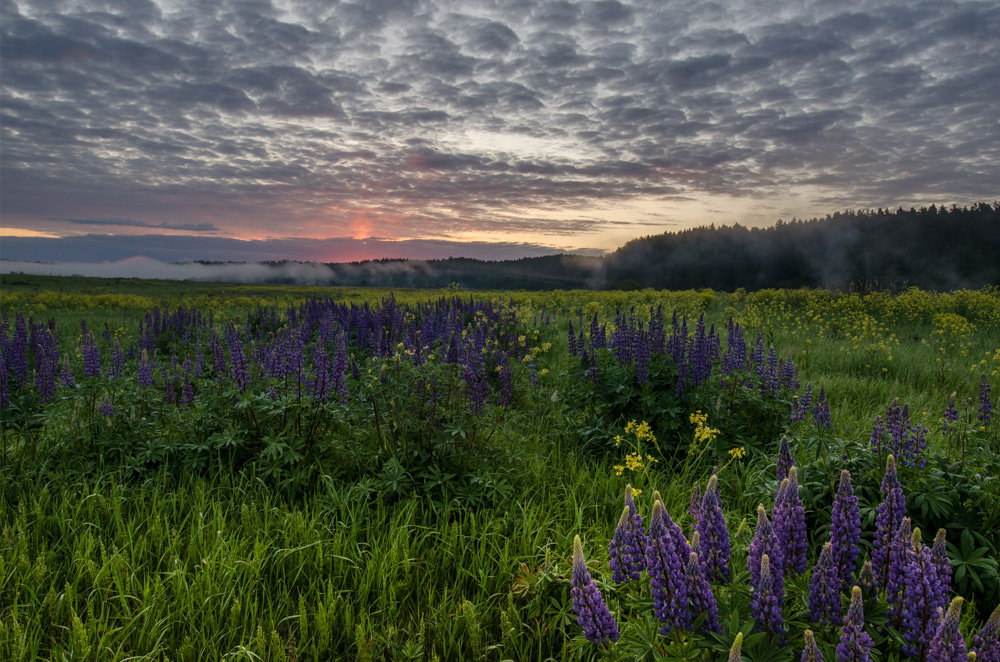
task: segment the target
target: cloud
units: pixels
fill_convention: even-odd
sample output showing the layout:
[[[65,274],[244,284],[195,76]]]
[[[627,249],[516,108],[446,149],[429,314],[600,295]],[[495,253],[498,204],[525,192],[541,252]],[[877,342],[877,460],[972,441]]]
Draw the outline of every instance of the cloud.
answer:
[[[563,253],[558,248],[529,242],[461,242],[442,240],[392,240],[378,237],[317,239],[313,238],[295,238],[246,241],[222,237],[175,235],[88,235],[56,238],[38,237],[4,237],[0,257],[5,260],[46,263],[93,263],[116,262],[138,257],[169,263],[196,261],[258,262],[291,259],[316,262],[347,262],[377,258],[422,259],[443,259],[451,257],[465,257],[488,260],[501,260]],[[592,256],[601,251],[588,251]]]
[[[211,223],[170,223],[164,222],[157,224],[128,219],[110,218],[66,218],[62,219],[49,219],[57,222],[64,223],[85,225],[132,227],[177,230],[192,232],[214,232],[219,229]]]
[[[365,236],[367,223],[381,235],[415,239],[503,231],[518,237],[575,232],[597,237],[623,218],[605,203],[657,200],[668,206],[695,199],[803,200],[802,216],[839,206],[893,205],[898,201],[991,198],[1000,179],[1000,126],[994,118],[1000,94],[1000,5],[994,2],[873,0],[849,8],[805,2],[680,4],[649,0],[448,3],[443,0],[271,3],[221,0],[207,9],[196,3],[121,3],[102,0],[32,3],[5,0],[0,31],[2,157],[0,161],[0,209],[7,223],[40,228],[51,219],[147,219],[141,227],[222,233],[232,236]],[[570,221],[551,211],[591,208]]]

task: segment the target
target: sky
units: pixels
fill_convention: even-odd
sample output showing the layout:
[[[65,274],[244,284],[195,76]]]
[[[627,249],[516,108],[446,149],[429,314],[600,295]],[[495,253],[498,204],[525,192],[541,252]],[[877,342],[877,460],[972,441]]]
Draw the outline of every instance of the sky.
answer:
[[[600,254],[633,238],[715,223],[759,226],[851,208],[965,204],[997,198],[1000,185],[1000,3],[896,0],[847,2],[616,0],[587,1],[297,0],[0,0],[0,257],[11,260],[98,262],[144,257],[162,261],[279,259],[341,261],[386,257],[503,259],[565,251]]]

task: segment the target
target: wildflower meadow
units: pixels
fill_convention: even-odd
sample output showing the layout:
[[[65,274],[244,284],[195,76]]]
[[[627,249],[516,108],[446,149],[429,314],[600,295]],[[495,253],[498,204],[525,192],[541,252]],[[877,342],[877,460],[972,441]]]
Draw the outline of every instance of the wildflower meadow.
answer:
[[[1000,386],[1000,290],[845,293],[815,290],[513,292],[253,286],[5,275],[0,299],[0,660],[640,660],[1000,662],[1000,429],[995,408]]]

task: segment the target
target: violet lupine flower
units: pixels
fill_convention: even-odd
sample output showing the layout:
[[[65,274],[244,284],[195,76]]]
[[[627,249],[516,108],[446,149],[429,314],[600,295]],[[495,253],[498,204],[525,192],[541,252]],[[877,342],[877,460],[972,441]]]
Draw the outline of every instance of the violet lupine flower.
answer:
[[[313,348],[314,377],[311,387],[311,394],[314,399],[321,402],[327,402],[329,399],[329,393],[332,380],[330,374],[330,365],[328,356],[321,343],[316,343]]]
[[[954,597],[944,617],[929,644],[926,658],[926,662],[966,662],[968,658],[964,639],[959,628],[962,604],[965,600],[961,597]]]
[[[705,577],[703,567],[696,552],[692,551],[685,567],[685,582],[687,586],[689,615],[688,622],[692,624],[699,614],[705,614],[705,619],[701,627],[706,632],[721,633],[721,628],[718,618],[718,609],[714,595]]]
[[[952,571],[946,548],[946,531],[942,528],[937,531],[931,551],[931,556],[937,577],[939,582],[943,588],[944,596],[951,592]]]
[[[778,637],[783,643],[785,631],[781,610],[782,597],[775,591],[776,578],[772,572],[769,556],[765,553],[760,558],[760,578],[756,587],[751,586],[751,594],[750,607],[758,631],[765,632]]]
[[[913,531],[912,541],[902,589],[902,629],[904,641],[903,653],[925,659],[930,642],[934,635],[938,625],[938,615],[947,603],[947,595],[937,575],[930,549],[922,543],[919,528]]]
[[[794,460],[791,454],[790,445],[788,437],[783,435],[780,441],[777,462],[777,479],[779,482],[788,476],[789,469],[794,465]]]
[[[703,496],[699,486],[695,484],[693,489],[688,511],[692,518],[692,522],[696,528],[700,516],[701,504]]]
[[[646,568],[649,575],[654,606],[654,613],[661,624],[660,634],[667,634],[671,629],[686,627],[688,614],[688,598],[683,569],[684,561],[667,521],[669,517],[664,508],[661,500],[657,498],[654,504],[647,533],[645,548],[646,558]]]
[[[869,634],[864,630],[864,615],[861,589],[856,585],[852,590],[851,602],[836,650],[838,662],[870,662],[870,650],[873,645],[873,641]]]
[[[114,409],[110,399],[108,396],[105,396],[99,405],[98,409],[100,414],[107,418],[111,418],[114,414]]]
[[[117,338],[115,338],[112,350],[111,357],[108,367],[107,373],[108,379],[116,379],[122,376],[124,369],[125,360],[124,353]]]
[[[634,502],[632,489],[631,485],[627,485],[625,491],[625,506],[612,539],[609,544],[609,557],[613,580],[617,583],[622,583],[631,580],[640,580],[642,572],[645,568],[645,556],[644,543],[645,533],[641,516]]]
[[[897,476],[895,460],[893,455],[889,455],[886,466],[886,471],[881,484],[881,491],[884,496],[883,502],[877,507],[876,530],[873,543],[872,564],[878,585],[883,589],[888,585],[889,562],[889,549],[892,541],[906,512],[906,501]]]
[[[783,571],[786,576],[802,573],[807,569],[807,553],[808,549],[804,509],[800,498],[796,466],[791,466],[788,477],[783,480],[772,512],[773,524],[778,541],[782,549]]]
[[[956,398],[957,394],[954,391],[949,397],[946,408],[942,417],[942,423],[941,434],[947,436],[953,428],[950,424],[955,423],[959,417],[959,413],[956,404]]]
[[[35,360],[35,383],[39,401],[43,403],[49,403],[54,396],[56,391],[59,366],[58,361],[58,351],[55,338],[49,330],[45,329],[38,333]]]
[[[784,564],[783,549],[764,508],[762,504],[757,509],[758,519],[753,540],[751,542],[748,552],[748,567],[750,574],[750,585],[752,590],[759,590],[761,579],[761,558],[766,555],[771,559],[770,572],[773,577],[773,591],[778,597],[779,602],[783,600],[784,595],[783,586],[783,570]]]
[[[705,568],[707,579],[717,581],[728,581],[730,577],[729,559],[731,550],[730,539],[718,494],[718,478],[714,473],[709,481],[702,500],[696,525],[703,551],[700,558]]]
[[[858,500],[851,483],[850,473],[846,470],[842,470],[838,490],[833,503],[830,533],[833,559],[836,564],[842,587],[847,588],[859,553],[859,544],[861,536],[861,521]]]
[[[607,641],[616,642],[619,637],[619,631],[603,597],[589,573],[583,553],[581,541],[577,534],[574,539],[572,587],[571,592],[573,608],[578,617],[577,622],[581,626],[588,641],[595,644]]]
[[[838,626],[842,624],[841,587],[841,581],[834,556],[832,543],[826,542],[817,562],[813,568],[809,584],[809,609],[811,621],[817,624],[830,624]]]
[[[6,361],[4,352],[0,350],[0,409],[5,409],[9,408],[9,400],[10,396],[9,387],[9,381],[10,377]]]
[[[832,423],[830,410],[825,391],[825,387],[821,386],[814,405],[812,411],[814,422],[817,428],[832,428]]]
[[[87,377],[93,377],[100,376],[101,372],[100,358],[99,351],[94,341],[93,337],[88,330],[81,338],[81,351],[83,355],[84,367],[84,375]]]
[[[75,388],[75,381],[68,356],[64,356],[62,366],[60,372],[60,380],[63,385],[68,388]]]
[[[814,635],[812,631],[807,629],[804,633],[804,639],[805,645],[799,662],[824,662],[823,657],[816,643]]]
[[[979,396],[978,419],[984,427],[990,424],[993,407],[990,395],[992,389],[987,378],[986,374],[982,374],[980,385]]]
[[[1000,605],[992,613],[987,621],[977,634],[973,636],[972,641],[973,650],[976,654],[976,662],[1000,662]]]
[[[151,363],[146,349],[143,349],[140,355],[137,367],[137,381],[139,386],[147,387],[153,385],[154,381]]]
[[[886,593],[886,601],[889,606],[888,613],[893,622],[897,627],[901,624],[903,613],[902,608],[905,603],[904,587],[906,579],[907,570],[913,550],[913,537],[914,533],[911,528],[911,521],[909,517],[904,517],[889,547],[889,562],[887,574]]]
[[[240,337],[234,326],[231,323],[225,335],[230,351],[230,367],[232,378],[236,383],[241,393],[246,391],[249,385],[250,380],[247,360],[244,351],[243,342]]]
[[[186,358],[182,368],[184,374],[180,397],[177,404],[182,408],[194,402],[195,396],[193,384],[191,378],[192,374],[192,363],[190,358]]]

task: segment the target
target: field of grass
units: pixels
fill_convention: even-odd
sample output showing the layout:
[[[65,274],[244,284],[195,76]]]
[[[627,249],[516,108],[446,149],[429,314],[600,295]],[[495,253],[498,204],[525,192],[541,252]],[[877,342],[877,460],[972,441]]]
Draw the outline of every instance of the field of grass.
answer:
[[[557,292],[403,291],[6,276],[0,281],[5,406],[0,413],[0,660],[421,660],[724,659],[737,633],[744,633],[744,660],[799,660],[804,629],[811,628],[829,661],[841,629],[810,622],[808,572],[785,581],[785,640],[755,631],[745,552],[755,533],[757,505],[772,506],[779,439],[787,435],[797,464],[812,568],[829,533],[830,508],[842,467],[850,470],[860,503],[863,559],[871,553],[885,457],[870,446],[873,424],[895,401],[907,405],[914,432],[925,426],[927,447],[899,470],[911,519],[929,545],[937,529],[946,529],[954,595],[966,597],[961,626],[969,645],[1000,599],[997,559],[1000,536],[1000,440],[996,421],[980,420],[984,387],[1000,395],[1000,291],[840,294],[817,290]],[[715,471],[733,548],[733,579],[712,584],[722,623],[719,632],[659,634],[648,580],[616,586],[607,562],[626,484],[633,484],[645,522],[656,492],[689,539],[691,489],[702,488]],[[751,369],[724,374],[717,361],[705,381],[677,388],[683,372],[664,350],[643,359],[619,360],[609,342],[594,344],[593,328],[609,339],[628,326],[647,343],[660,307],[669,338],[674,310],[694,348],[700,315],[728,348],[730,321],[743,331],[752,355],[756,340],[796,370],[794,380],[768,391]],[[576,534],[623,636],[616,645],[588,643],[572,609],[572,551]],[[865,615],[882,660],[906,659],[904,637],[891,628],[883,594],[866,596]],[[831,426],[788,418],[808,387],[829,400]],[[16,376],[18,317],[25,319],[28,372]],[[952,393],[960,418],[942,435],[942,419]],[[50,395],[39,370],[68,370],[73,386],[57,375]],[[101,375],[88,375],[87,352],[100,355]],[[150,332],[153,309],[174,321]],[[234,367],[238,352],[249,366],[246,381]],[[142,361],[152,366],[151,385],[142,386]],[[634,432],[645,420],[649,436]]]

